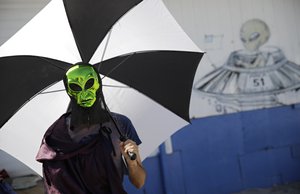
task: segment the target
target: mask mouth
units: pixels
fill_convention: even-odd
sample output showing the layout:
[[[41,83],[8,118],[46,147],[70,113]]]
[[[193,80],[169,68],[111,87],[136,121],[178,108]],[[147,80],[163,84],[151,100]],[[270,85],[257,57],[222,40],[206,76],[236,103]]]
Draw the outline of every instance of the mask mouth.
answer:
[[[90,103],[94,100],[91,98],[89,99],[81,100],[80,105],[83,107],[91,107],[93,104]]]

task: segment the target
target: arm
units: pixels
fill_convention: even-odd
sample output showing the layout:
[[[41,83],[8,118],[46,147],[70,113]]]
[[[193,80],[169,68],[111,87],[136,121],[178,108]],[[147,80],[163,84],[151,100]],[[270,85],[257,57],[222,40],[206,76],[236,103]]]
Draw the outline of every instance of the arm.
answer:
[[[138,147],[135,142],[129,139],[124,142],[121,142],[120,145],[121,151],[126,161],[128,167],[129,175],[129,179],[133,185],[137,188],[141,188],[144,185],[146,177],[146,173],[143,167],[140,156]],[[131,160],[128,155],[127,152],[129,151],[134,153],[138,156],[137,157],[135,160]]]

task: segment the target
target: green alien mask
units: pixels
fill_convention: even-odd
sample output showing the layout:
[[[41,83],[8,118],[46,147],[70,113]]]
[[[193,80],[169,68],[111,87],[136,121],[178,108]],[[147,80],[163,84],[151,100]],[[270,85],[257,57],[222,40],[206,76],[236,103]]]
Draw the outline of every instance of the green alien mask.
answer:
[[[80,64],[72,67],[66,72],[66,78],[65,82],[67,92],[70,97],[76,100],[76,103],[80,106],[85,108],[92,107],[93,105],[97,99],[97,91],[99,90],[101,81],[99,76],[95,70],[91,65]]]

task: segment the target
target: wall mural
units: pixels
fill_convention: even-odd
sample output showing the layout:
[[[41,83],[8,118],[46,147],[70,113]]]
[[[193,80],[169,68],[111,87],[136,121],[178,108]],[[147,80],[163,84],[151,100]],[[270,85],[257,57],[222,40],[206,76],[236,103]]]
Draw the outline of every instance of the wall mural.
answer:
[[[232,51],[225,62],[201,77],[196,78],[193,94],[192,101],[193,106],[198,106],[193,110],[199,109],[199,100],[207,106],[200,105],[200,107],[208,109],[215,114],[221,114],[240,111],[271,107],[299,102],[300,96],[300,66],[287,58],[282,50],[277,46],[269,46],[273,44],[268,42],[271,36],[271,32],[268,26],[263,20],[254,18],[246,21],[240,26],[240,40],[244,48]],[[193,117],[197,117],[197,113],[192,113]]]

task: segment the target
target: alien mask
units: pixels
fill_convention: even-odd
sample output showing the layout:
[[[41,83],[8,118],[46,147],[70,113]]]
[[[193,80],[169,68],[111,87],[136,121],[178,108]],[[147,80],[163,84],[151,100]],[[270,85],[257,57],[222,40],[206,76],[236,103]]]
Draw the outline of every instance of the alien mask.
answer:
[[[97,93],[101,85],[100,86],[101,81],[98,74],[97,73],[91,65],[80,64],[72,67],[66,72],[66,84],[66,88],[68,95],[76,101],[77,105],[78,105],[84,108],[88,108],[93,106],[97,99]]]

